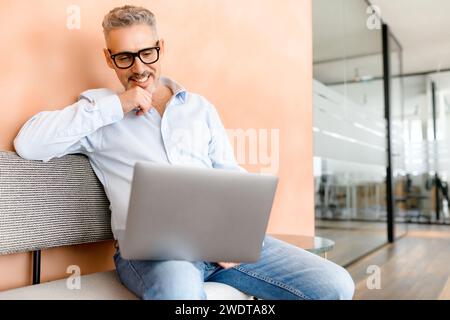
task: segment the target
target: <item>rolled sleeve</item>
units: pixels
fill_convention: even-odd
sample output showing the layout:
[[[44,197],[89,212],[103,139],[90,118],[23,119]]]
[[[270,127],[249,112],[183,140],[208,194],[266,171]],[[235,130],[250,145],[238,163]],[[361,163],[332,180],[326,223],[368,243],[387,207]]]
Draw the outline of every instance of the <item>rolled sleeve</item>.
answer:
[[[118,121],[123,119],[124,115],[121,103],[119,97],[116,95],[112,95],[110,96],[104,97],[94,102],[96,106],[100,111],[101,115],[104,125],[107,125]]]

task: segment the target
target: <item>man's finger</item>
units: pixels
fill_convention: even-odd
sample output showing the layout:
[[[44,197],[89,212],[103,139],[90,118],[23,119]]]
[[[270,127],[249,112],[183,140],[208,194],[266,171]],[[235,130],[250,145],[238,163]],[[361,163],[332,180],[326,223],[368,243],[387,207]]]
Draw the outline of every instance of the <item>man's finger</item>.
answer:
[[[130,90],[133,86],[133,85],[132,81],[128,81],[127,87],[126,91]]]

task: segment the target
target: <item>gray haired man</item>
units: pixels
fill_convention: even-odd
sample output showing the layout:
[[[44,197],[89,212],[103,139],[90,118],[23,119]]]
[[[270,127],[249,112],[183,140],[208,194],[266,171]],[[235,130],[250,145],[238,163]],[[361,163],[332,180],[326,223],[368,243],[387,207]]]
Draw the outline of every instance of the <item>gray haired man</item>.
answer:
[[[114,9],[106,15],[103,24],[106,46],[104,54],[108,66],[113,69],[125,90],[119,93],[106,89],[94,89],[82,93],[78,102],[57,111],[40,113],[31,118],[23,127],[15,140],[15,147],[18,154],[25,158],[45,161],[68,154],[81,153],[87,156],[109,199],[112,215],[111,226],[116,239],[118,230],[124,230],[134,164],[137,160],[176,165],[190,165],[207,168],[217,168],[231,170],[244,170],[237,164],[225,130],[216,109],[202,96],[189,92],[176,82],[160,74],[165,51],[164,40],[158,36],[154,15],[148,9],[132,6],[125,6]],[[124,285],[142,299],[205,299],[204,281],[222,282],[250,295],[264,299],[351,299],[354,291],[354,283],[347,271],[338,265],[282,241],[266,236],[260,260],[251,264],[196,261],[131,261],[122,258],[118,246],[114,258],[118,275]],[[195,134],[200,126],[202,135]],[[184,132],[182,136],[175,133]]]

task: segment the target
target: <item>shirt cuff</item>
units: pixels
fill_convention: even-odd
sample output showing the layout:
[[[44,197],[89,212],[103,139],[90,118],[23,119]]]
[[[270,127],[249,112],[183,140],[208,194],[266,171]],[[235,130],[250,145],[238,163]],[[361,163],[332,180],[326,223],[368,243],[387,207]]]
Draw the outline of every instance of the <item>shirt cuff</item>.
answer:
[[[115,122],[119,121],[123,119],[124,115],[121,103],[119,98],[116,94],[99,99],[96,103],[101,113],[101,116],[105,125],[111,124]]]

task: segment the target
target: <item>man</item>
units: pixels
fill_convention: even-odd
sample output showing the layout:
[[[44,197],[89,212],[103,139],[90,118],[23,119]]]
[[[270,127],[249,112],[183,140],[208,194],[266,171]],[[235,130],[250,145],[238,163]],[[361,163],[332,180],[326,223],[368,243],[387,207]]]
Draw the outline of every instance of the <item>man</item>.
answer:
[[[231,170],[244,170],[237,165],[225,130],[216,109],[204,98],[199,95],[188,92],[172,80],[161,76],[161,62],[164,57],[164,40],[158,37],[154,15],[145,8],[131,6],[124,6],[113,10],[106,15],[103,24],[106,46],[104,53],[108,66],[114,70],[126,91],[117,93],[107,89],[90,90],[82,93],[78,102],[59,111],[41,112],[30,119],[23,127],[15,140],[15,149],[22,158],[47,161],[68,154],[79,153],[87,155],[96,174],[103,185],[111,204],[112,217],[111,226],[116,239],[119,231],[124,229],[131,186],[133,167],[137,160],[157,163],[186,164],[207,168],[219,168]],[[213,281],[228,284],[250,295],[264,299],[352,299],[354,284],[348,273],[340,266],[293,246],[270,237],[266,237],[260,260],[252,264],[241,264],[177,261],[131,261],[122,259],[119,247],[114,256],[117,273],[123,284],[142,299],[206,299],[203,281]]]

